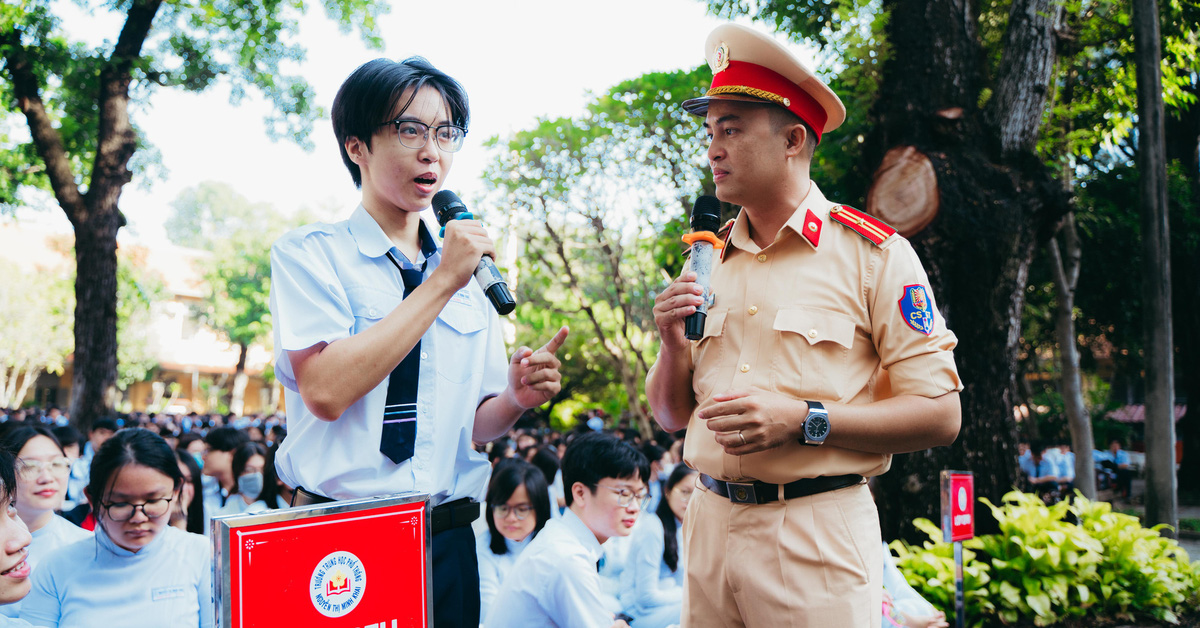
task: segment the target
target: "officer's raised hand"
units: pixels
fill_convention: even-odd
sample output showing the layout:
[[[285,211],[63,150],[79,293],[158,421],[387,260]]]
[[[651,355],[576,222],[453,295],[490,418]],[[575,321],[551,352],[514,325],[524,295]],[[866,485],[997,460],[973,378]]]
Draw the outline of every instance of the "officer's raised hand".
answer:
[[[684,335],[686,317],[696,312],[698,306],[703,303],[703,288],[696,282],[697,274],[686,269],[681,275],[656,297],[653,312],[655,321],[662,343],[662,348],[669,350],[681,350],[687,347],[689,342]]]

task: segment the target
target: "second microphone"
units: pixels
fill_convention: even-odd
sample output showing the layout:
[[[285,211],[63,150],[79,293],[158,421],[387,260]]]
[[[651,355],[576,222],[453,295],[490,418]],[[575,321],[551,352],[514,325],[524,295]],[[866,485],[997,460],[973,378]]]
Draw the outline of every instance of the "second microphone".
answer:
[[[474,275],[476,280],[497,312],[502,315],[510,314],[515,308],[515,301],[504,279],[489,256],[484,256],[477,265]],[[460,198],[453,191],[443,190],[433,196],[432,205],[438,222],[443,228],[452,220],[474,218]]]

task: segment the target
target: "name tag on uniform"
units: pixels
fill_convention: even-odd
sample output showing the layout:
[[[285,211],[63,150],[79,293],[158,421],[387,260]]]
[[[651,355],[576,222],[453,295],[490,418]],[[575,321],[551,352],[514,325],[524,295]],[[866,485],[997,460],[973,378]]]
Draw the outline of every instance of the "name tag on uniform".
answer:
[[[458,303],[470,307],[472,304],[472,300],[470,292],[468,289],[464,288],[455,293],[450,300],[451,303]]]
[[[152,601],[156,602],[166,600],[186,597],[187,591],[185,587],[181,586],[172,586],[168,587],[161,587],[152,589]]]

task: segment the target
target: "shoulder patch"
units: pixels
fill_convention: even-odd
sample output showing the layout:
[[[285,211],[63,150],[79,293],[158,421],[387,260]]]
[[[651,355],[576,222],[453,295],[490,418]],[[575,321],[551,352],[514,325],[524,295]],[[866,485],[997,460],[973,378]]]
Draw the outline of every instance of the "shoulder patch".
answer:
[[[896,230],[880,220],[861,211],[845,205],[837,205],[830,209],[830,217],[834,220],[849,228],[874,244],[879,245],[885,240],[896,232]]]

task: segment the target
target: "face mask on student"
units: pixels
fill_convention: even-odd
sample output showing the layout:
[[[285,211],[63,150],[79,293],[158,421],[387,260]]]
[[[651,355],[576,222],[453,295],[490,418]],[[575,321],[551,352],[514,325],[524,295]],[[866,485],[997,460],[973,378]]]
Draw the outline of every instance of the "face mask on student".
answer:
[[[264,485],[264,480],[262,472],[256,472],[243,475],[238,478],[238,493],[245,496],[257,497],[262,492]]]
[[[204,465],[204,460],[202,454],[198,453],[193,453],[191,454],[197,463],[202,470]]]

